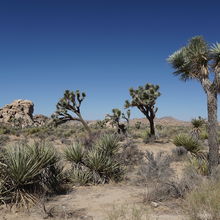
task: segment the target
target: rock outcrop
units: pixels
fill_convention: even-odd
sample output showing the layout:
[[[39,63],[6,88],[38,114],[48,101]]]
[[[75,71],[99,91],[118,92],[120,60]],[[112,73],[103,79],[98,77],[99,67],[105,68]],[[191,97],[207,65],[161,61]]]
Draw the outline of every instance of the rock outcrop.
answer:
[[[34,109],[34,105],[32,101],[28,100],[23,100],[19,99],[14,101],[10,104],[5,105],[4,107],[0,108],[0,123],[8,124],[14,127],[23,127],[21,128],[32,126],[41,126],[45,124],[48,119],[46,116],[42,115],[37,115],[33,116]]]
[[[16,126],[21,125],[21,127],[25,127],[30,126],[34,124],[33,117],[34,105],[32,101],[26,100],[16,100],[9,104],[6,105],[2,108],[0,108],[0,123],[11,124],[9,125]]]
[[[40,114],[36,115],[33,116],[34,125],[37,126],[42,126],[46,124],[47,123],[49,123],[49,118],[47,116]]]

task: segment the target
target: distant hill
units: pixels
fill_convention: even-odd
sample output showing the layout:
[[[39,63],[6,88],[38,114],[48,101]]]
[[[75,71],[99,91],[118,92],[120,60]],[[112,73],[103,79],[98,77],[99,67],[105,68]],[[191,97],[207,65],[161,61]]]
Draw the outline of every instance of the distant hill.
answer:
[[[170,116],[165,116],[167,117],[156,118],[155,120],[155,124],[163,125],[178,126],[189,126],[190,124],[190,122],[184,121],[174,118]],[[149,123],[147,119],[145,118],[141,118],[137,119],[132,119],[130,120],[130,124],[133,125],[138,121],[140,121],[144,124],[148,124]]]

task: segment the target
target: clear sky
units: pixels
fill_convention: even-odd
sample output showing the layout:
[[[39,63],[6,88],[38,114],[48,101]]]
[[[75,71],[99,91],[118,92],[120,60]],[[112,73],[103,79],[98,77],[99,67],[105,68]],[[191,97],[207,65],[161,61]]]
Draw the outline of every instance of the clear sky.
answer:
[[[206,1],[196,0],[174,1],[120,0],[0,0],[0,106],[10,103],[16,99],[28,99],[33,101],[35,105],[35,114],[42,114],[49,115],[54,112],[56,103],[62,96],[65,89],[86,91],[87,96],[82,106],[83,115],[87,119],[101,119],[114,108],[119,108],[123,109],[124,101],[129,98],[128,88],[150,83],[159,84],[162,95],[156,103],[159,108],[158,117],[171,116],[184,120],[188,120],[199,115],[206,117],[206,97],[199,83],[195,81],[183,82],[171,74],[173,70],[166,61],[167,57],[186,43],[188,39],[196,35],[203,35],[207,41],[211,43],[220,42],[220,1]],[[141,113],[133,108],[131,117],[142,117]]]

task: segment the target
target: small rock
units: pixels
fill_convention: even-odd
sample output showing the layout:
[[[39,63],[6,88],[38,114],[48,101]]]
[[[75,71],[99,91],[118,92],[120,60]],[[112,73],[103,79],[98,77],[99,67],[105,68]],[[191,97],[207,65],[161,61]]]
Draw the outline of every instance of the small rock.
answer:
[[[151,206],[155,208],[156,208],[160,205],[159,204],[155,202],[151,202]]]

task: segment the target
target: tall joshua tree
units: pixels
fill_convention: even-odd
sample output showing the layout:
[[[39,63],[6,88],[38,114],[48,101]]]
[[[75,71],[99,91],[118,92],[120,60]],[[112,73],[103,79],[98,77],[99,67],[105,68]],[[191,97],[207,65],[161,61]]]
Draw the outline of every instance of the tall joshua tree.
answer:
[[[132,107],[137,107],[146,117],[149,121],[150,125],[150,133],[151,137],[155,137],[154,119],[157,111],[158,110],[157,106],[155,109],[156,99],[162,94],[158,91],[159,89],[159,85],[156,85],[150,84],[149,83],[144,86],[139,86],[138,89],[135,89],[131,88],[130,91],[130,95],[132,99],[130,103],[127,99],[125,102],[125,108]]]
[[[81,114],[80,108],[82,102],[86,96],[86,95],[83,91],[81,94],[79,90],[73,91],[66,90],[64,93],[64,97],[60,99],[56,106],[57,110],[56,111],[52,116],[56,124],[60,124],[71,120],[80,121],[83,125],[87,132],[91,135],[91,130],[86,122],[83,118]],[[76,117],[72,116],[70,112],[74,113]]]
[[[219,155],[219,149],[217,133],[217,128],[218,124],[217,119],[217,95],[219,91],[220,85],[220,44],[218,43],[209,46],[205,40],[200,36],[196,36],[189,40],[188,44],[172,54],[168,59],[168,62],[172,64],[172,65],[175,70],[174,75],[179,76],[181,80],[186,81],[190,79],[195,79],[199,81],[203,88],[207,96],[208,123],[208,132],[209,154],[209,174],[218,165]],[[212,72],[214,75],[214,79],[210,76]]]

